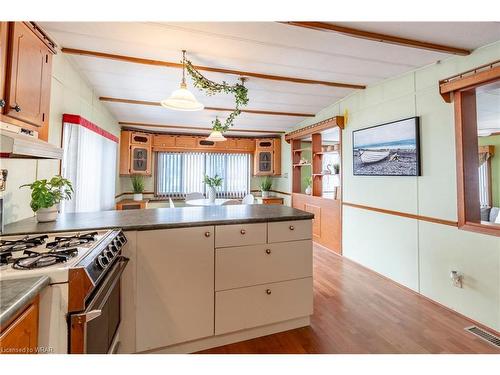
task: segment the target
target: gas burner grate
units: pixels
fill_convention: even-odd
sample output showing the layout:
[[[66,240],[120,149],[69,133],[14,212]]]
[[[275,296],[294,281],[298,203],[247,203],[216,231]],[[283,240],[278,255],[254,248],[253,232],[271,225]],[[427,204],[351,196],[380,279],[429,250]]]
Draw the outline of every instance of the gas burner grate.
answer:
[[[54,264],[59,263],[65,262],[78,254],[78,248],[69,248],[71,249],[55,250],[51,251],[47,253],[41,253],[32,252],[26,257],[20,258],[14,261],[12,268],[20,270],[27,270],[46,267]]]
[[[5,252],[20,251],[35,247],[41,245],[45,243],[45,240],[49,237],[46,235],[41,235],[32,237],[27,236],[20,239],[12,240],[0,240],[0,254]]]
[[[53,241],[46,244],[46,247],[52,249],[57,249],[73,247],[80,245],[85,244],[92,242],[96,240],[97,232],[91,232],[82,234],[78,233],[74,235],[68,236],[56,236]]]

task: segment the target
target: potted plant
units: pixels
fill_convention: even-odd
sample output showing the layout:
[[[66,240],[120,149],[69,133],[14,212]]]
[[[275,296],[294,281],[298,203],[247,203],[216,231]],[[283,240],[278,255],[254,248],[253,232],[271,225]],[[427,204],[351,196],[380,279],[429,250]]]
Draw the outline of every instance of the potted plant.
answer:
[[[133,193],[134,193],[133,198],[134,201],[142,201],[143,199],[143,194],[145,186],[144,184],[144,180],[143,176],[139,175],[132,175],[131,177]]]
[[[305,190],[305,194],[310,195],[311,195],[312,191],[312,187],[313,180],[312,176],[308,176],[304,178],[304,181],[307,186]]]
[[[340,164],[338,163],[334,163],[333,166],[333,173],[334,175],[338,175],[340,172]]]
[[[222,186],[223,179],[219,176],[216,174],[214,177],[210,177],[207,175],[204,176],[203,184],[204,182],[208,187],[208,198],[210,202],[210,203],[214,203],[216,198],[216,188]]]
[[[262,195],[263,198],[267,198],[270,196],[270,192],[272,185],[272,181],[270,177],[268,176],[261,180],[260,186]]]
[[[38,222],[48,222],[57,220],[59,212],[59,203],[63,200],[70,200],[73,192],[72,184],[69,180],[65,179],[61,176],[54,176],[49,180],[45,179],[37,180],[30,184],[21,185],[20,187],[29,187],[31,190],[31,200],[30,205],[36,216]]]

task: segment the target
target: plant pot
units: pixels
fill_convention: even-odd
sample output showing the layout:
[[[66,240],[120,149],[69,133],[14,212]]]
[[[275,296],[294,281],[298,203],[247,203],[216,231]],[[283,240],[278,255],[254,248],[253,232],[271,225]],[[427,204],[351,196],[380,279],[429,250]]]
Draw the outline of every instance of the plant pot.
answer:
[[[215,187],[208,187],[208,198],[210,203],[215,203],[216,197],[216,191]]]
[[[312,190],[311,186],[308,186],[305,190],[305,194],[310,195],[311,195],[312,191]]]
[[[270,196],[270,191],[262,191],[261,194],[262,198],[269,198]]]
[[[143,199],[143,194],[141,193],[134,193],[133,196],[133,200],[136,201],[142,201]]]
[[[38,222],[49,222],[56,221],[58,217],[59,211],[59,205],[54,205],[54,206],[47,208],[40,208],[36,213],[36,218]]]

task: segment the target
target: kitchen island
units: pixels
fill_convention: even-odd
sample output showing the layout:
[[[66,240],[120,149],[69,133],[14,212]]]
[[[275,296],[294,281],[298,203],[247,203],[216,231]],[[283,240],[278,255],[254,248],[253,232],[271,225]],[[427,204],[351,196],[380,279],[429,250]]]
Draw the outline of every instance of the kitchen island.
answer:
[[[20,235],[51,232],[82,231],[110,228],[122,228],[128,240],[121,253],[130,260],[121,280],[121,322],[119,330],[119,353],[188,353],[309,325],[313,306],[312,265],[312,214],[285,206],[245,205],[228,206],[168,208],[71,214],[64,214],[54,223],[38,223],[32,218],[5,226],[5,234]]]

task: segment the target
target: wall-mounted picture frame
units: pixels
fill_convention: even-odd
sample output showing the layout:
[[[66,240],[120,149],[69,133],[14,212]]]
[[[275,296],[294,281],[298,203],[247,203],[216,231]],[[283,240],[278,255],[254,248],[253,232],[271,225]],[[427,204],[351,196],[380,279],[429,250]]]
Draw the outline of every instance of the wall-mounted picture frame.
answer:
[[[419,117],[412,117],[353,131],[352,139],[353,143],[353,174],[357,176],[421,176],[420,149],[420,134]]]

